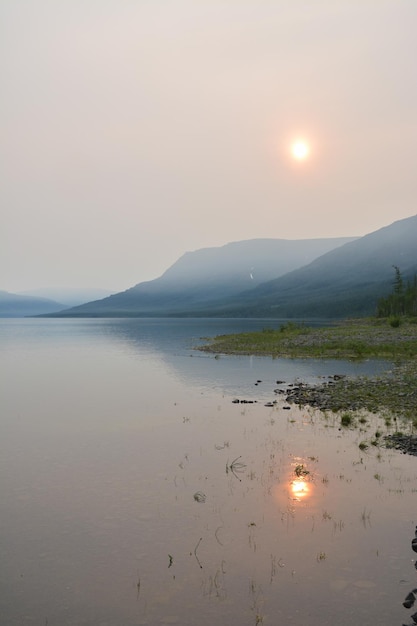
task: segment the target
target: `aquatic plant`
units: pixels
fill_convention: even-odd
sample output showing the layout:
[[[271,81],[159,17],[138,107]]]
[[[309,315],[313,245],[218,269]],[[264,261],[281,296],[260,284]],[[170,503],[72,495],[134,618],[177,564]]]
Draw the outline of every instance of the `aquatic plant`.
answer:
[[[347,428],[347,427],[351,427],[353,425],[354,421],[352,414],[348,412],[344,413],[343,413],[341,417],[341,426]]]
[[[205,503],[206,501],[206,496],[203,492],[199,491],[198,490],[195,494],[194,492],[194,500],[199,503]]]
[[[369,526],[370,524],[370,519],[371,511],[367,512],[366,508],[365,507],[361,514],[361,518],[362,522],[366,528],[367,523]]]
[[[215,447],[216,450],[220,450],[231,447],[230,446],[230,442],[229,441],[225,441],[224,440],[223,445],[220,445],[216,444]]]
[[[297,477],[305,477],[309,475],[310,475],[310,471],[308,469],[307,470],[303,464],[299,464],[295,466],[294,472]]]
[[[202,540],[202,536],[197,543],[194,549],[194,555],[201,570],[203,567],[197,555],[197,550]]]
[[[238,480],[242,480],[236,474],[241,473],[245,470],[246,466],[247,465],[242,462],[238,460],[242,458],[243,457],[239,456],[233,460],[230,464],[226,463],[226,473],[227,475],[230,471]]]

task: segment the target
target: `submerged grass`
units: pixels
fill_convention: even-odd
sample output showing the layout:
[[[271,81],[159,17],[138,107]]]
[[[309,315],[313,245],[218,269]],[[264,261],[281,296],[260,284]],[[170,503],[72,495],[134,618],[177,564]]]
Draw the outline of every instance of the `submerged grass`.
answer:
[[[354,423],[354,419],[351,413],[347,412],[346,412],[341,415],[340,422],[341,420],[341,426],[347,428],[351,427]]]

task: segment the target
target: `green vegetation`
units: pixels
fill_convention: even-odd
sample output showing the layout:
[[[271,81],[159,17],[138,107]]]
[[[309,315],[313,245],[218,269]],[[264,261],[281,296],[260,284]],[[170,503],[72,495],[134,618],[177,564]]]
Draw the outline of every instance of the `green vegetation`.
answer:
[[[208,352],[230,354],[262,355],[276,357],[301,357],[354,359],[375,358],[384,358],[393,360],[414,358],[417,354],[417,324],[404,317],[398,327],[393,326],[387,319],[373,319],[367,318],[351,320],[330,327],[314,328],[289,322],[276,329],[266,329],[262,331],[218,336],[209,344],[199,348]]]
[[[352,414],[348,412],[347,413],[343,413],[341,416],[341,426],[346,428],[350,427],[354,424],[354,420]]]
[[[392,293],[378,301],[377,310],[378,317],[388,317],[390,325],[395,328],[401,324],[402,318],[404,316],[417,317],[417,275],[415,274],[412,280],[405,284],[400,270],[397,266],[393,266],[395,271],[395,278]]]
[[[295,466],[294,472],[297,477],[305,477],[309,475],[310,473],[311,472],[307,469],[305,467],[303,464],[299,464]]]
[[[238,475],[238,474],[243,472],[246,468],[246,464],[240,461],[241,457],[242,456],[240,456],[236,458],[229,464],[228,462],[226,465],[226,473],[227,475],[230,471],[240,482],[241,480]]]

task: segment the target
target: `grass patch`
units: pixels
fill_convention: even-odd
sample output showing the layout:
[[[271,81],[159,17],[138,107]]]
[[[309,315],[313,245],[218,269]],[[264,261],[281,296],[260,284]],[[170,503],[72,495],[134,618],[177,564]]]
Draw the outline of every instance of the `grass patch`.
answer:
[[[354,421],[353,417],[351,413],[343,413],[341,416],[341,426],[347,428],[351,427],[354,425]]]
[[[417,356],[417,325],[405,320],[397,326],[393,320],[375,320],[370,318],[350,321],[330,327],[320,328],[313,328],[291,322],[287,322],[277,329],[268,328],[263,331],[224,335],[215,338],[208,344],[198,348],[208,352],[230,354],[265,355],[276,357],[318,357],[347,359],[384,358],[390,359],[411,358]]]

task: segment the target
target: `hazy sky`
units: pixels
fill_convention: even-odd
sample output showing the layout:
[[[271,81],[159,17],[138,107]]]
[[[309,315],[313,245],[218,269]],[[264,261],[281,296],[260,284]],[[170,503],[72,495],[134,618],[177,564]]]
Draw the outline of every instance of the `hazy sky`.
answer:
[[[118,291],[159,275],[186,251],[249,238],[270,237],[290,239],[362,235],[417,212],[417,0],[0,0],[1,158],[0,290],[17,291],[46,286],[103,287]],[[310,157],[299,163],[290,156],[291,143],[302,136],[310,146]]]

